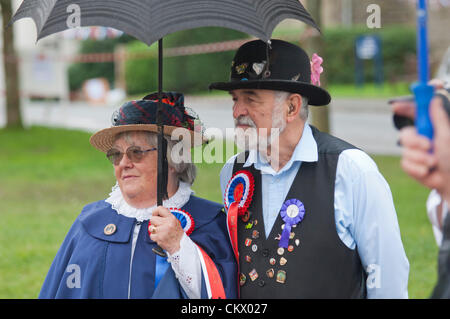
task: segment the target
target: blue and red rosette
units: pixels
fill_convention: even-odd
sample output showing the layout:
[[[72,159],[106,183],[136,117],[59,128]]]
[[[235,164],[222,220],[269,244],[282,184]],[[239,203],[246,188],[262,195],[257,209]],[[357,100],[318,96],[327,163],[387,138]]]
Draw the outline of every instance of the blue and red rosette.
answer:
[[[231,205],[235,202],[238,207],[238,216],[242,216],[247,211],[252,199],[254,190],[254,180],[253,176],[250,172],[243,170],[236,172],[230,180],[226,188],[224,196],[224,202],[225,208],[229,211]]]
[[[191,215],[187,212],[181,209],[172,207],[167,209],[178,219],[183,230],[186,234],[188,236],[192,233],[195,227],[195,224],[194,220]],[[149,221],[149,228],[151,224]],[[150,236],[150,231],[149,234]]]

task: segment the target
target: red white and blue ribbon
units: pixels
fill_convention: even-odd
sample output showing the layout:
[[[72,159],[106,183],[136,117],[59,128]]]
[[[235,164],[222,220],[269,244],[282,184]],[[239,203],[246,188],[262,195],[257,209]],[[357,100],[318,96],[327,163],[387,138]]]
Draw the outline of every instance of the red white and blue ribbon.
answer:
[[[291,230],[293,226],[299,223],[303,220],[305,213],[305,209],[303,204],[300,200],[296,199],[288,199],[283,205],[280,212],[281,217],[285,223],[285,225],[281,235],[281,238],[279,243],[279,247],[288,248]]]
[[[226,299],[225,291],[219,271],[213,260],[211,258],[200,246],[201,245],[196,244],[197,249],[200,257],[200,261],[203,273],[205,279],[205,283],[207,294],[209,299]]]
[[[237,231],[237,227],[238,217],[244,215],[250,205],[253,196],[254,188],[254,177],[249,171],[242,170],[235,173],[228,183],[224,196],[224,205],[227,211],[227,225],[230,239],[236,260],[238,263],[238,274],[239,272],[239,259]],[[239,280],[237,284],[239,288]]]
[[[238,259],[237,226],[237,221],[238,217],[244,215],[250,205],[254,190],[254,180],[253,176],[250,172],[243,170],[236,172],[230,180],[226,188],[224,196],[224,204],[227,211],[227,224],[233,249],[237,260]]]

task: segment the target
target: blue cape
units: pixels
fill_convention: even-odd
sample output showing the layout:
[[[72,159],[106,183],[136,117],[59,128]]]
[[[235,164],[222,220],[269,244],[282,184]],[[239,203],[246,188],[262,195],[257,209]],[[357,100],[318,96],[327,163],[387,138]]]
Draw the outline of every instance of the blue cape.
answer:
[[[166,299],[179,298],[187,298],[170,265],[166,264],[159,283],[155,286],[155,274],[158,261],[151,249],[157,244],[151,240],[147,232],[148,220],[142,223],[134,252],[131,273],[130,262],[132,246],[132,233],[137,220],[119,214],[103,200],[85,206],[69,231],[52,264],[41,290],[39,298],[127,298],[130,289],[130,298],[162,298]],[[237,298],[237,264],[229,241],[226,224],[226,216],[221,210],[221,205],[197,197],[191,196],[190,200],[181,208],[190,213],[195,222],[195,229],[189,237],[210,256],[219,272],[227,298]],[[106,235],[103,230],[107,224],[114,224],[117,230],[111,235]],[[202,298],[208,298],[205,277],[202,269]]]

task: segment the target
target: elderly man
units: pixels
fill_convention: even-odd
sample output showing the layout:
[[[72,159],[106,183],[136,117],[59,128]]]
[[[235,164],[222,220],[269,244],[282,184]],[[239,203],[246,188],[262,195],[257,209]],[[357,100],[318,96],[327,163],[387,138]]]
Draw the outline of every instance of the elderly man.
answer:
[[[233,115],[236,127],[242,131],[257,131],[258,143],[248,143],[244,156],[233,156],[222,169],[220,179],[227,209],[229,234],[239,265],[240,298],[407,298],[409,264],[404,251],[395,210],[389,186],[370,157],[362,151],[342,140],[321,132],[307,123],[308,105],[327,105],[331,101],[328,92],[311,82],[312,77],[318,85],[319,66],[299,47],[280,40],[272,40],[269,45],[259,40],[246,43],[238,50],[232,63],[230,82],[213,83],[209,88],[229,91],[233,99]]]

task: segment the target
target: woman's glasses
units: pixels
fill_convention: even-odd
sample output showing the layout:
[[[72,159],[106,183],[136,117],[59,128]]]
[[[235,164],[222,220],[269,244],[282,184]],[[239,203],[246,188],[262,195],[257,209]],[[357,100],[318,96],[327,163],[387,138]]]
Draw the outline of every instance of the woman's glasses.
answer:
[[[114,165],[119,165],[122,159],[124,154],[126,153],[127,156],[130,161],[134,163],[139,163],[143,158],[145,154],[145,153],[156,150],[158,149],[155,147],[150,149],[144,150],[137,146],[131,146],[125,151],[127,152],[124,153],[114,148],[111,149],[107,152],[106,156],[110,162]]]

